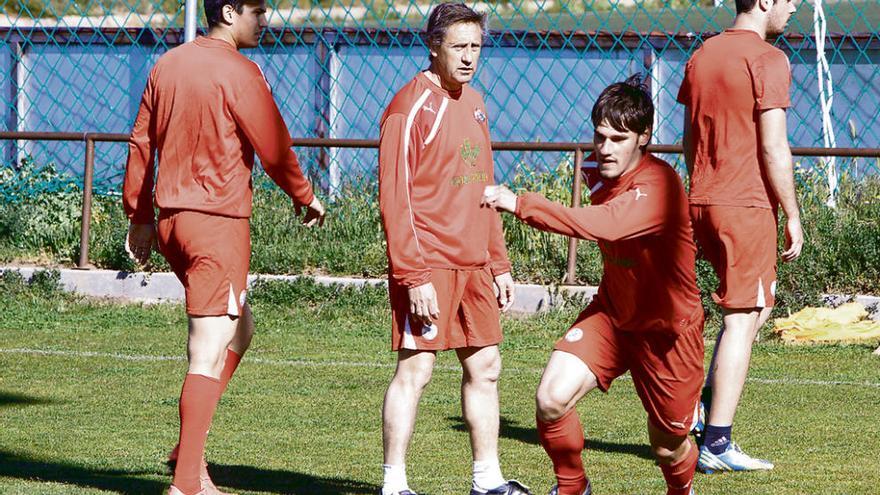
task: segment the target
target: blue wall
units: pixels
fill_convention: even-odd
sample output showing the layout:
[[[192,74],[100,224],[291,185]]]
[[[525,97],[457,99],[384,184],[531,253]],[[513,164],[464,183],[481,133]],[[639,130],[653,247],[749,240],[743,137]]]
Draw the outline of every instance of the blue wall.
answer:
[[[596,96],[608,84],[644,69],[644,49],[635,50],[492,48],[485,48],[475,86],[485,95],[494,139],[510,141],[590,141],[589,111]],[[427,55],[420,46],[344,45],[333,52],[326,66],[318,62],[313,45],[278,46],[247,52],[263,69],[294,137],[312,137],[322,128],[326,136],[377,139],[379,117],[396,90],[427,65]],[[19,66],[24,75],[19,98],[25,113],[18,130],[129,132],[149,70],[162,49],[137,45],[27,44]],[[834,121],[838,147],[880,147],[878,66],[880,50],[841,49],[830,59],[835,80]],[[793,71],[792,108],[787,115],[792,146],[822,146],[814,51],[801,50],[791,55]],[[675,100],[687,53],[676,48],[655,52],[652,71],[658,122],[654,142],[667,144],[680,141],[682,110]],[[84,151],[83,143],[27,142],[21,152],[34,155],[39,162],[54,162],[62,170],[81,175]],[[375,150],[338,149],[330,153],[331,163],[336,163],[342,182],[349,178],[372,177],[376,164]],[[106,185],[117,185],[124,167],[126,148],[125,144],[98,143],[96,179]],[[528,167],[553,168],[566,157],[555,153],[498,153],[496,174],[503,180],[517,163],[525,162]],[[0,43],[0,103],[5,123],[16,107],[10,96],[15,84],[10,75],[14,61],[9,46]],[[876,172],[876,165],[866,160],[847,160],[841,164],[855,173]],[[301,150],[303,161],[314,167],[315,150]],[[329,73],[329,87],[321,88],[321,76]],[[13,143],[5,143],[6,157]]]

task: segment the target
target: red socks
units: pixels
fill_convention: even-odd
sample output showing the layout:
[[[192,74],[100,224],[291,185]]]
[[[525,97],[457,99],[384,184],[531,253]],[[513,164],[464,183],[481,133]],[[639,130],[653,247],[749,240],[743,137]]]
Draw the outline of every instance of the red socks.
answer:
[[[221,396],[225,391],[242,358],[242,356],[228,348],[227,352],[225,364],[220,376]],[[169,461],[177,462],[180,446],[179,441],[172,451],[169,456]]]
[[[221,390],[225,391],[243,356],[228,348],[227,349],[225,364],[220,376]]]
[[[576,411],[574,408],[556,421],[545,422],[538,418],[537,425],[540,442],[552,461],[559,488],[558,495],[582,495],[588,483],[585,475],[581,456],[584,446],[584,433]],[[660,466],[667,484],[667,495],[689,495],[699,455],[699,449],[688,439],[689,448],[685,456],[676,463]]]
[[[689,495],[699,455],[699,450],[692,441],[688,438],[689,449],[687,454],[677,462],[672,464],[659,464],[667,484],[667,495]]]
[[[587,479],[585,475],[581,456],[584,446],[584,433],[576,411],[573,407],[570,411],[555,421],[547,422],[537,419],[537,426],[540,442],[552,461],[559,488],[558,495],[582,495],[587,485]]]
[[[178,458],[173,480],[173,485],[187,495],[197,494],[201,489],[199,474],[209,427],[222,391],[220,380],[199,374],[187,374],[182,387],[179,406],[180,424],[180,446]]]

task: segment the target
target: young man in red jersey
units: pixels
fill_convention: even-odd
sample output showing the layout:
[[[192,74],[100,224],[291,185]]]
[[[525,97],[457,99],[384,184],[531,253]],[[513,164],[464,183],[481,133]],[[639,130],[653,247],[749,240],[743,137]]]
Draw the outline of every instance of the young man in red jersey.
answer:
[[[497,448],[499,417],[497,382],[501,369],[499,306],[505,310],[513,301],[513,282],[498,213],[479,206],[483,187],[495,181],[487,114],[482,97],[469,85],[476,71],[484,34],[485,17],[462,4],[443,3],[434,8],[429,17],[426,35],[430,53],[430,67],[399,90],[382,116],[379,158],[380,207],[386,236],[389,261],[389,290],[392,312],[392,349],[398,352],[397,369],[386,393],[383,410],[384,477],[382,495],[413,495],[406,478],[405,457],[413,429],[420,397],[431,376],[437,351],[455,349],[463,370],[461,395],[464,421],[470,433],[473,458],[472,494],[526,494],[529,490],[514,480],[506,481],[500,470]]]
[[[712,297],[722,308],[723,319],[702,396],[708,420],[698,426],[701,439],[699,469],[704,472],[762,470],[773,469],[773,463],[746,455],[731,439],[733,418],[747,377],[753,341],[762,325],[767,321],[775,302],[777,270],[777,209],[781,205],[787,219],[785,226],[786,245],[781,259],[792,262],[801,252],[803,238],[786,129],[786,108],[790,106],[791,71],[786,55],[766,41],[766,37],[781,34],[795,8],[793,0],[736,0],[737,15],[732,28],[706,41],[689,60],[677,100],[685,106],[685,158],[691,178],[689,196],[694,232],[703,254],[717,273],[720,285]]]
[[[553,495],[588,495],[593,491],[580,458],[584,445],[584,434],[575,406],[585,394],[596,388],[606,392],[614,379],[630,370],[637,393],[649,417],[647,426],[651,447],[666,481],[668,495],[690,495],[698,453],[695,445],[687,438],[696,414],[703,374],[703,315],[695,274],[695,248],[688,213],[687,198],[679,176],[671,166],[645,151],[651,135],[654,110],[650,95],[638,76],[605,88],[592,109],[596,163],[585,168],[592,205],[572,209],[550,201],[535,192],[518,196],[503,186],[486,188],[483,203],[513,215],[537,229],[596,241],[603,255],[604,273],[596,296],[556,345],[538,387],[536,396],[539,439],[552,461],[558,484],[549,491]]]
[[[304,176],[291,146],[291,139],[260,68],[237,50],[256,46],[266,24],[264,0],[204,0],[209,34],[173,49],[161,57],[151,71],[131,135],[123,191],[123,204],[131,223],[126,240],[126,249],[135,260],[146,263],[155,242],[184,286],[189,326],[187,349],[189,364],[180,397],[180,437],[171,459],[176,462],[169,495],[220,494],[209,478],[203,456],[206,438],[217,403],[252,338],[253,321],[245,296],[250,253],[249,221],[252,199],[251,175],[256,151],[267,174],[292,198],[295,209],[306,208],[304,223],[310,226],[321,222],[325,211]],[[157,230],[154,218],[154,203],[159,209]],[[157,157],[160,163],[154,185],[154,167]]]

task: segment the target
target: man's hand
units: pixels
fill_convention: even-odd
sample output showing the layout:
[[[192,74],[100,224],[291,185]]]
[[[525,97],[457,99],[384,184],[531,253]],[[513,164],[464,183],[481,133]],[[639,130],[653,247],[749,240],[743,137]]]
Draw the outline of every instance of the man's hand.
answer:
[[[316,196],[315,196],[310,204],[306,208],[306,212],[302,222],[307,227],[311,227],[317,224],[319,226],[323,226],[325,215],[325,210],[322,204]],[[302,215],[302,207],[296,205],[295,210],[297,216]]]
[[[804,239],[801,223],[799,218],[795,217],[796,218],[788,218],[785,228],[785,237],[786,241],[785,246],[785,250],[781,256],[784,262],[789,262],[795,260],[800,256],[803,245]]]
[[[125,249],[131,259],[143,266],[149,260],[151,252],[155,245],[156,241],[156,232],[153,224],[130,224],[125,241]]]
[[[499,211],[506,211],[512,213],[516,212],[517,202],[517,195],[505,186],[501,185],[485,186],[483,197],[481,200],[481,205],[487,206]]]
[[[506,312],[512,305],[514,301],[515,286],[510,272],[509,272],[498,275],[494,279],[498,291],[497,298],[502,312]]]
[[[432,323],[432,319],[438,319],[440,315],[439,310],[436,293],[433,285],[431,282],[412,288],[408,289],[410,305],[410,312],[416,320],[420,321],[424,324],[430,326]]]

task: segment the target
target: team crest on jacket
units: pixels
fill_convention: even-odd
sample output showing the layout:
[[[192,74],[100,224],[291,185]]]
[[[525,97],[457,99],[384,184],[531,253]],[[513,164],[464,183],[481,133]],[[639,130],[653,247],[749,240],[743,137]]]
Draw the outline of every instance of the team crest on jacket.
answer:
[[[460,147],[460,155],[463,161],[472,167],[476,166],[478,157],[480,153],[481,149],[480,145],[476,144],[472,144],[466,137]]]
[[[475,108],[474,113],[474,117],[477,122],[481,124],[485,122],[486,122],[487,118],[486,114],[479,108]]]

